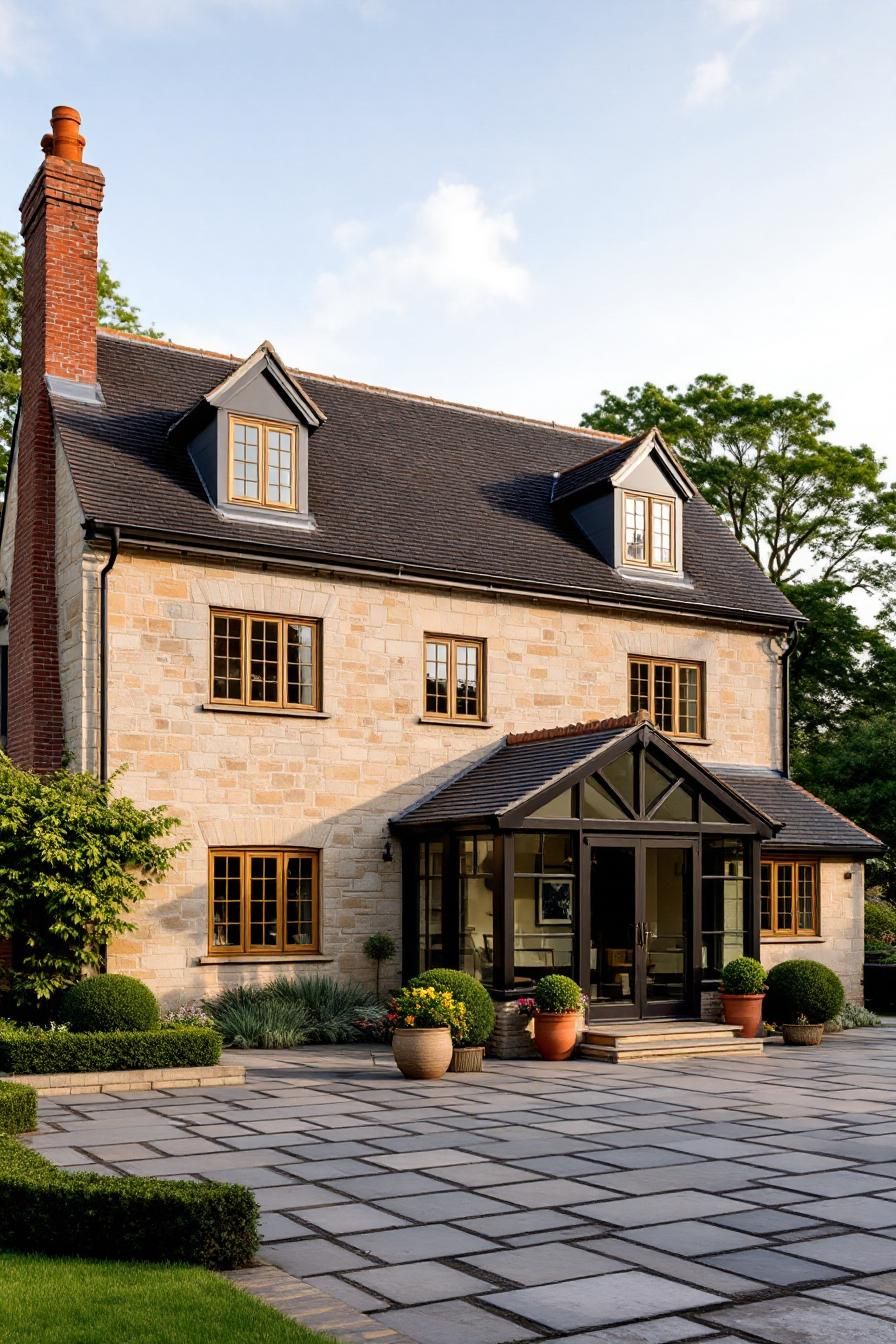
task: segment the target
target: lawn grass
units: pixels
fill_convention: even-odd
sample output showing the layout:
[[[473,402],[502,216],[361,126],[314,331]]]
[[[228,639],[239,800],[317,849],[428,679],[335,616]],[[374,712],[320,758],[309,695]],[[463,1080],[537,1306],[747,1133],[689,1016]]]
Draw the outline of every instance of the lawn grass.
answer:
[[[21,1344],[177,1344],[333,1344],[329,1337],[303,1328],[206,1270],[190,1267],[9,1255],[0,1255],[0,1339]]]

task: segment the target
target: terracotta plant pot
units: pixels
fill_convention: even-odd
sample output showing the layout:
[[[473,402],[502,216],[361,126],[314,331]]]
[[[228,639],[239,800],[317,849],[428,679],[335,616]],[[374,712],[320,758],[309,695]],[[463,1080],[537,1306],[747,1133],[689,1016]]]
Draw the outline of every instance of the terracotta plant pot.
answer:
[[[720,992],[724,1024],[741,1027],[740,1038],[755,1038],[760,1032],[762,1021],[762,1008],[765,994],[737,994]]]
[[[470,1046],[462,1047],[454,1046],[452,1057],[448,1071],[453,1073],[476,1072],[483,1072],[484,1046]]]
[[[536,1048],[543,1059],[550,1061],[560,1061],[570,1058],[576,1046],[579,1014],[575,1012],[563,1013],[537,1012],[534,1019],[534,1039]]]
[[[782,1024],[781,1028],[784,1042],[789,1045],[796,1045],[800,1046],[813,1045],[817,1046],[821,1043],[824,1032],[824,1023],[797,1023],[795,1024]]]
[[[402,1027],[395,1030],[392,1043],[394,1058],[401,1073],[409,1079],[432,1080],[441,1078],[447,1071],[452,1061],[453,1047],[449,1027],[424,1028],[412,1027]]]

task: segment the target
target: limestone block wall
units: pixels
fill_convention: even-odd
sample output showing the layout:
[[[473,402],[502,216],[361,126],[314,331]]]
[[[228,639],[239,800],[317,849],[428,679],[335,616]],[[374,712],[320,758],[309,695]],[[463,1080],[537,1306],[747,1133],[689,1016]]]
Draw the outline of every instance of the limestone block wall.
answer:
[[[794,958],[812,959],[831,967],[843,980],[848,1000],[861,1004],[863,997],[862,981],[864,954],[864,865],[847,858],[821,861],[819,875],[819,936],[815,938],[763,939],[761,946],[761,961],[769,969],[783,961]]]
[[[688,748],[710,760],[777,764],[779,667],[768,631],[723,628],[691,621],[361,580],[285,573],[124,551],[110,576],[110,767],[129,764],[122,788],[143,805],[165,803],[182,818],[191,848],[167,883],[153,889],[136,912],[138,928],[110,948],[110,969],[138,974],[169,1002],[200,996],[221,984],[270,977],[283,969],[282,963],[208,959],[207,852],[215,844],[307,846],[321,850],[321,952],[325,969],[372,982],[373,972],[360,950],[369,932],[400,934],[400,862],[381,859],[389,818],[485,753],[505,733],[628,712],[628,655],[659,655],[706,662],[707,742]],[[315,617],[323,621],[323,718],[308,719],[267,712],[208,710],[210,607]],[[421,724],[423,638],[428,631],[487,640],[487,728]],[[95,757],[95,679],[88,668],[82,708],[87,761]],[[95,572],[84,583],[95,589]]]

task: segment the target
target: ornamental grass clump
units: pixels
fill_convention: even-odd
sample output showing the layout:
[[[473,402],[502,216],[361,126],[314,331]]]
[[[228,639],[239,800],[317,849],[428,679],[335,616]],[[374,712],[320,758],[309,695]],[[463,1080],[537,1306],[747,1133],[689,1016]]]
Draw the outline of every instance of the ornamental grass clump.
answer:
[[[439,989],[433,986],[408,985],[400,990],[393,1000],[390,1015],[394,1028],[448,1028],[455,1043],[462,1038],[466,1029],[466,1005],[458,1001],[450,991]]]
[[[464,1005],[466,1022],[463,1036],[456,1039],[456,1044],[463,1047],[484,1046],[494,1031],[496,1019],[494,1004],[487,989],[471,975],[457,970],[434,968],[415,977],[410,982],[411,987],[428,986],[450,991],[456,1000]]]

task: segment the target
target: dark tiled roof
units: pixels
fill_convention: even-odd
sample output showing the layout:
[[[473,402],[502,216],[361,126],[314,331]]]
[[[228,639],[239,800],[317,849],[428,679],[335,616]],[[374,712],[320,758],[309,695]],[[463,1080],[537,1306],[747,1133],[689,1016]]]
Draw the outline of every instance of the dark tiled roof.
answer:
[[[616,470],[623,465],[651,431],[646,431],[620,444],[605,448],[593,456],[560,472],[553,485],[552,498],[555,504],[608,482]]]
[[[871,854],[882,852],[882,843],[778,771],[756,767],[713,765],[708,768],[733,790],[782,825],[774,840],[763,842],[763,848],[779,852],[787,851],[834,850],[844,853]]]
[[[565,733],[542,737],[526,734],[514,743],[503,742],[490,754],[393,820],[398,824],[428,825],[470,818],[497,817],[580,765],[623,734],[635,732],[637,726],[624,719],[620,725],[572,735]]]
[[[685,569],[693,585],[667,590],[662,584],[624,578],[596,556],[573,523],[550,503],[554,473],[583,460],[583,448],[616,447],[617,440],[299,373],[300,384],[329,417],[310,439],[310,499],[317,526],[314,532],[221,519],[209,503],[187,453],[167,440],[168,427],[239,366],[240,361],[101,333],[98,339],[99,374],[106,406],[94,407],[54,398],[54,413],[83,510],[101,523],[120,525],[126,535],[156,536],[247,553],[405,572],[425,577],[449,574],[459,580],[686,611],[742,612],[784,625],[798,613],[768,580],[705,501],[697,497],[685,505]]]

